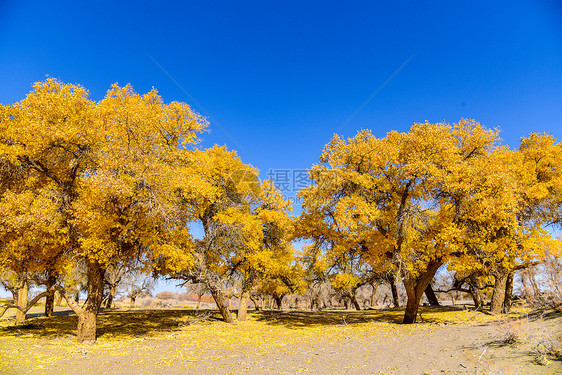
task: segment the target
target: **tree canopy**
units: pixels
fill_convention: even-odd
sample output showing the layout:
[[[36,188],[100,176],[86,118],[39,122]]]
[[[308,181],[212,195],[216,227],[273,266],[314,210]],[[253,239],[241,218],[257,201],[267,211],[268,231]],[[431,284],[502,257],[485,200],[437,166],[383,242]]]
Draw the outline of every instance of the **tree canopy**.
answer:
[[[405,132],[391,131],[379,139],[366,129],[346,140],[335,134],[309,172],[313,184],[298,192],[303,211],[298,218],[292,217],[292,204],[271,181],[262,181],[257,170],[224,146],[198,147],[198,135],[207,129],[208,121],[182,102],[165,104],[155,89],[141,96],[129,86],[113,85],[99,103],[90,99],[86,88],[49,79],[35,84],[29,95],[18,103],[0,106],[0,274],[5,284],[22,295],[17,304],[5,304],[2,311],[13,306],[24,314],[40,297],[52,298],[56,289],[78,316],[78,340],[95,340],[96,318],[105,294],[112,300],[125,270],[177,279],[201,284],[211,293],[226,322],[233,322],[226,295],[239,296],[238,321],[246,320],[246,310],[252,293],[267,293],[281,306],[282,297],[316,284],[329,287],[361,308],[355,297],[357,289],[368,284],[376,291],[376,280],[391,280],[394,303],[398,303],[395,281],[401,279],[408,298],[403,323],[415,323],[422,295],[427,291],[439,268],[445,265],[475,290],[492,280],[495,286],[490,309],[495,313],[508,308],[514,273],[562,253],[560,241],[553,239],[548,229],[562,224],[562,145],[550,135],[534,133],[523,139],[516,150],[500,144],[498,132],[469,119],[454,124],[418,122]],[[27,288],[30,281],[46,285],[46,290],[27,304]],[[88,298],[82,306],[69,296],[84,283]],[[309,241],[298,253],[294,241],[299,239]]]

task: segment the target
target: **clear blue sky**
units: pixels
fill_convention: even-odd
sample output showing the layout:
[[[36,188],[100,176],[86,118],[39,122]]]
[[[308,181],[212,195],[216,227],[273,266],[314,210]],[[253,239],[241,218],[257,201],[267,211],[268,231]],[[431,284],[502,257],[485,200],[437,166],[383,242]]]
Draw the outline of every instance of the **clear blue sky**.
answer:
[[[359,129],[368,128],[381,137],[389,130],[406,130],[414,121],[458,121],[461,117],[473,118],[490,127],[500,127],[506,143],[516,146],[520,137],[532,131],[547,131],[562,139],[562,6],[558,1],[529,0],[467,3],[458,1],[332,2],[273,1],[237,2],[200,1],[196,2],[135,2],[128,5],[115,2],[0,1],[0,102],[6,104],[20,100],[29,92],[32,82],[44,79],[46,75],[85,86],[96,100],[100,100],[113,82],[131,83],[140,94],[155,86],[166,101],[184,101],[211,120],[211,132],[203,136],[203,146],[225,144],[239,152],[243,159],[259,168],[264,178],[270,169],[305,169],[316,161],[322,148],[335,132],[352,137]]]
[[[306,169],[316,162],[323,147],[335,133],[352,137],[359,129],[370,128],[379,137],[391,130],[405,130],[414,122],[458,121],[462,117],[475,119],[488,126],[501,128],[504,142],[516,147],[520,137],[535,131],[551,133],[562,140],[562,4],[554,0],[462,2],[458,1],[374,1],[364,2],[242,1],[232,2],[206,1],[174,3],[170,2],[102,2],[14,1],[0,0],[0,102],[6,104],[20,100],[29,92],[32,83],[48,75],[69,83],[78,83],[89,89],[93,99],[100,100],[112,83],[131,83],[140,94],[155,86],[166,101],[183,101],[210,118],[211,132],[203,136],[203,147],[225,144],[239,152],[243,160],[259,168],[265,178],[269,170]]]

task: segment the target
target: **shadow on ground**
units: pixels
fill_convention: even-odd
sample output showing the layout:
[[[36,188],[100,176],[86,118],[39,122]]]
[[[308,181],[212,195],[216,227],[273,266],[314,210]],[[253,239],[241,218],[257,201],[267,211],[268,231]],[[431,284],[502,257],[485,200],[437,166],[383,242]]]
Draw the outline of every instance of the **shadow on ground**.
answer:
[[[291,311],[276,311],[268,310],[255,312],[254,317],[259,321],[263,321],[269,324],[279,324],[284,325],[290,328],[296,328],[308,326],[331,325],[339,325],[356,324],[378,322],[383,322],[400,324],[403,320],[404,308],[390,308],[381,310],[361,310],[363,311],[341,310],[305,311],[301,310]],[[439,307],[420,307],[418,318],[418,323],[431,323],[454,322],[443,318],[443,313],[463,311],[464,307],[452,306],[441,306]]]
[[[116,337],[142,337],[158,332],[172,332],[190,324],[209,322],[215,320],[219,320],[218,312],[211,310],[165,309],[147,309],[115,310],[105,309],[99,313],[97,321],[97,337],[110,334]],[[77,316],[70,311],[56,312],[54,317],[31,317],[23,324],[0,327],[0,335],[15,335],[30,334],[45,337],[76,336]]]
[[[97,322],[98,328],[98,337],[109,335],[116,337],[142,337],[161,332],[172,332],[193,324],[208,324],[213,321],[222,320],[218,312],[213,310],[165,309],[133,309],[129,310],[102,310],[98,316]],[[348,325],[379,322],[400,324],[403,320],[404,308],[393,308],[391,309],[354,311],[350,310],[328,310],[318,311],[286,310],[282,311],[270,310],[251,311],[250,315],[253,320],[273,325],[282,325],[288,328],[299,328],[313,326]],[[0,335],[16,335],[29,334],[44,337],[74,336],[76,334],[77,318],[72,312],[62,311],[49,318],[43,316],[37,317],[30,317],[25,324],[14,326],[8,326],[0,327]],[[420,307],[418,318],[418,323],[426,324],[431,323],[457,323],[461,321],[459,313],[467,312],[465,308],[457,306],[427,307]],[[472,310],[472,314],[482,314]]]

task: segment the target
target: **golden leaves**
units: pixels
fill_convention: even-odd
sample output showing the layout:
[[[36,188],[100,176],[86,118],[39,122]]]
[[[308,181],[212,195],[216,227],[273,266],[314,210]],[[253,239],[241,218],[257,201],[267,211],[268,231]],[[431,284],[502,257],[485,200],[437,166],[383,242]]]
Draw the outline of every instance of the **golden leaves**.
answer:
[[[24,192],[16,196],[8,191],[0,191],[3,197],[0,209],[6,211],[11,225],[22,228],[12,230],[9,244],[13,250],[11,254],[21,254],[25,245],[31,251],[38,246],[37,239],[41,239],[41,249],[56,247],[60,250],[50,255],[59,257],[64,244],[71,243],[73,247],[65,250],[78,257],[94,259],[105,265],[122,255],[146,253],[148,259],[169,254],[181,268],[190,264],[193,247],[190,236],[184,231],[187,221],[177,197],[180,189],[192,191],[200,186],[192,186],[193,171],[184,165],[193,158],[193,152],[184,147],[197,141],[196,135],[206,128],[207,120],[192,111],[188,105],[176,102],[165,105],[155,89],[142,96],[135,93],[130,85],[123,87],[114,84],[100,103],[88,99],[88,92],[81,86],[64,84],[54,79],[34,83],[32,92],[23,100],[10,106],[2,106],[0,113],[2,135],[0,139],[0,159],[27,172],[23,176]],[[23,231],[25,218],[35,218]],[[48,221],[52,227],[39,226]],[[180,241],[174,235],[183,235]],[[74,237],[67,241],[69,234]],[[188,196],[190,192],[179,195]]]
[[[545,248],[557,248],[554,244],[546,245],[547,234],[540,231],[541,226],[557,220],[562,194],[562,159],[561,146],[549,135],[535,134],[523,139],[519,150],[513,151],[498,145],[498,130],[490,130],[473,120],[465,119],[453,125],[444,124],[416,123],[406,133],[391,131],[383,138],[376,138],[366,129],[346,141],[336,135],[325,147],[320,159],[321,164],[314,166],[309,174],[315,184],[301,191],[299,196],[303,201],[303,211],[296,226],[298,236],[312,239],[334,259],[343,259],[344,255],[361,251],[361,258],[372,262],[376,259],[398,261],[412,272],[434,259],[445,262],[455,258],[474,263],[476,254],[487,257],[509,267],[523,262],[541,258]]]

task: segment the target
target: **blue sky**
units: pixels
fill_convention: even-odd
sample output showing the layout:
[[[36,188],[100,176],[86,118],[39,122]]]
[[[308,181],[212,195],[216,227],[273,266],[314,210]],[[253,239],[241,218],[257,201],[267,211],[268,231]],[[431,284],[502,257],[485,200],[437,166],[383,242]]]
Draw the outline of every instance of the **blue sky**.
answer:
[[[29,92],[32,82],[44,79],[46,75],[85,86],[96,100],[100,100],[113,82],[131,83],[140,94],[155,86],[166,101],[184,101],[211,120],[211,132],[203,136],[203,146],[225,144],[239,152],[243,160],[259,168],[264,178],[270,169],[304,169],[316,162],[322,148],[336,132],[351,137],[360,129],[368,128],[381,137],[389,130],[405,130],[414,122],[458,121],[461,117],[473,118],[490,127],[501,127],[504,141],[513,146],[531,131],[547,131],[562,139],[562,6],[553,1],[529,1],[487,2],[426,1],[366,2],[239,1],[226,6],[223,2],[138,2],[127,4],[119,2],[55,2],[34,1],[0,2],[0,102],[6,104],[20,100]]]
[[[269,170],[306,169],[316,162],[323,147],[335,133],[348,137],[367,127],[380,137],[390,130],[407,130],[413,122],[455,122],[462,118],[473,118],[490,127],[499,127],[505,143],[516,146],[520,137],[534,131],[551,133],[559,140],[562,135],[562,4],[553,0],[474,2],[447,1],[311,2],[296,1],[178,2],[112,2],[0,1],[0,102],[6,104],[20,100],[29,92],[32,82],[44,79],[46,75],[86,86],[94,100],[100,100],[112,83],[130,84],[141,94],[156,86],[165,101],[184,101],[209,118],[211,132],[202,136],[204,148],[217,143],[238,151],[243,160],[259,168],[265,178]]]

